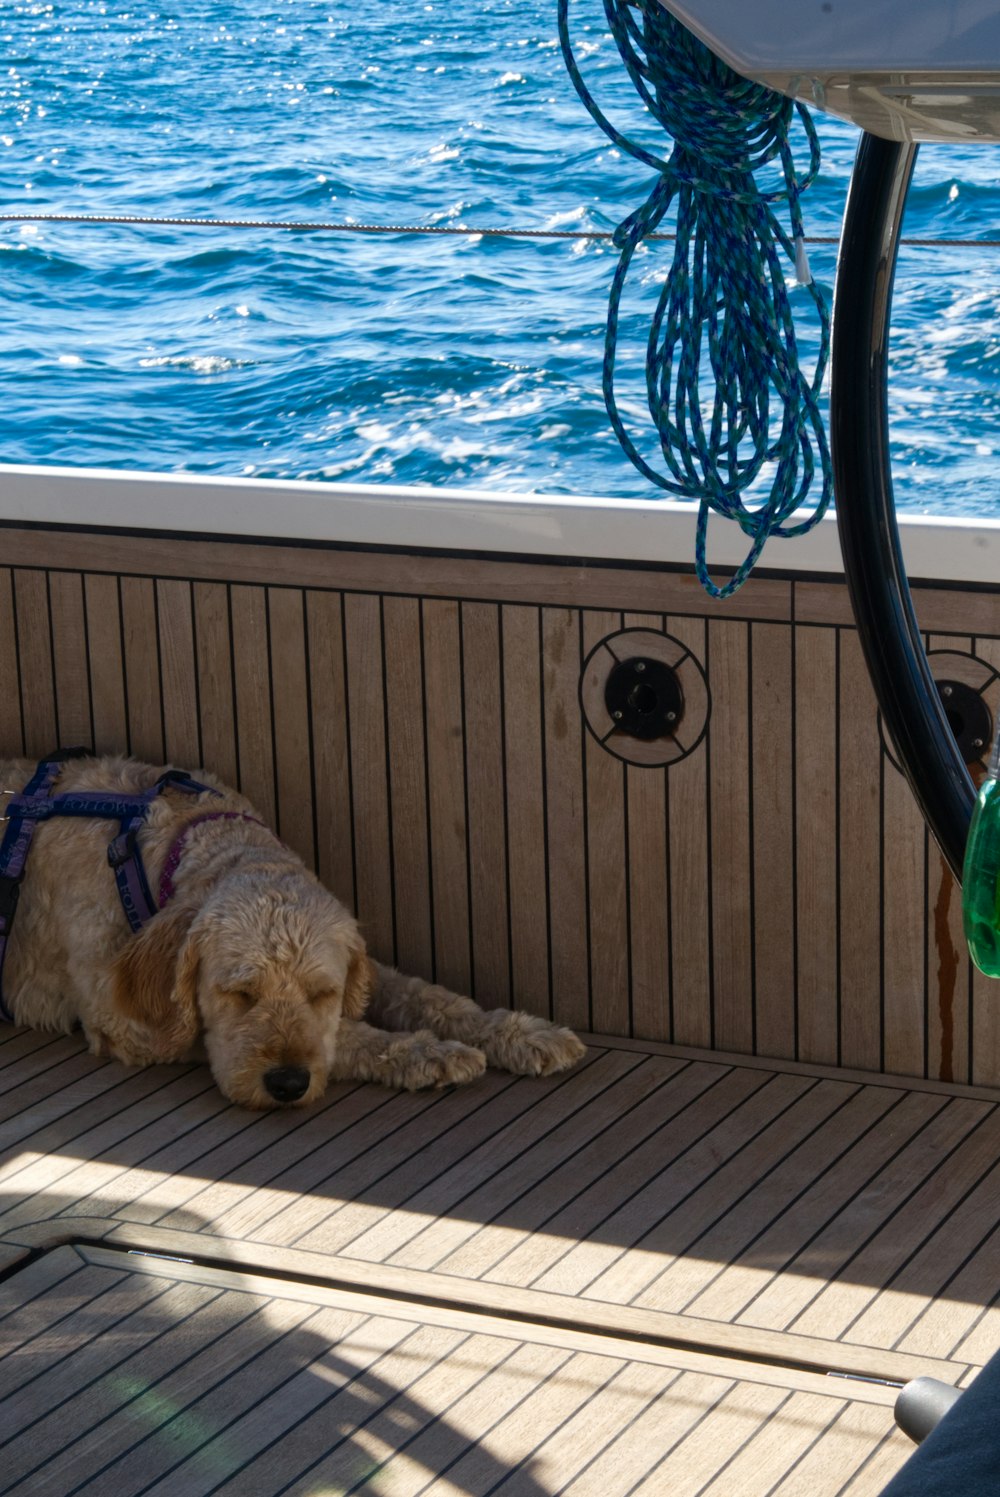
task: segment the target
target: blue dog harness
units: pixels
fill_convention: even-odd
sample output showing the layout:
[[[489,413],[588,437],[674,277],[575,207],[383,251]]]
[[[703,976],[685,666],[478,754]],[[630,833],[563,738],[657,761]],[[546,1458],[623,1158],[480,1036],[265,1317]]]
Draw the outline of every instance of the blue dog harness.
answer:
[[[87,749],[57,750],[40,761],[26,787],[9,801],[3,821],[7,824],[0,847],[0,1018],[16,1022],[3,997],[3,967],[32,839],[38,824],[58,815],[119,821],[119,832],[108,844],[108,861],[112,869],[125,916],[133,932],[138,932],[157,912],[138,848],[138,831],[145,822],[152,802],[168,787],[193,795],[222,793],[191,778],[185,771],[167,770],[149,789],[138,794],[110,794],[104,791],[76,791],[58,795],[52,793],[66,760],[90,756]]]

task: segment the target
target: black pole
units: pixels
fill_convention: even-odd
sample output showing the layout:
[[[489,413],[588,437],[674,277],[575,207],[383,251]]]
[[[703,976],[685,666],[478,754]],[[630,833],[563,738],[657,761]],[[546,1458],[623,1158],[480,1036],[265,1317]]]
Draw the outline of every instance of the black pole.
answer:
[[[863,134],[849,192],[836,281],[831,366],[831,442],[838,523],[846,577],[862,647],[885,724],[922,813],[956,877],[960,879],[975,790],[952,733],[928,665],[907,582],[896,522],[889,455],[887,384],[887,363],[891,294],[903,208],[917,148]]]

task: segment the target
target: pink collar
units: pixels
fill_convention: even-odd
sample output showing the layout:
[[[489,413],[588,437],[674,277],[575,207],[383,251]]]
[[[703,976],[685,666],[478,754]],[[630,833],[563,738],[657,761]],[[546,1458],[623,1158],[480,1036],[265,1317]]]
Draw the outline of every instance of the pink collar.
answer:
[[[265,826],[264,822],[258,817],[250,813],[235,811],[218,811],[203,813],[189,820],[184,826],[169,850],[160,877],[158,893],[158,905],[161,910],[175,893],[173,878],[179,864],[185,841],[192,830],[201,823],[223,819],[240,819]]]

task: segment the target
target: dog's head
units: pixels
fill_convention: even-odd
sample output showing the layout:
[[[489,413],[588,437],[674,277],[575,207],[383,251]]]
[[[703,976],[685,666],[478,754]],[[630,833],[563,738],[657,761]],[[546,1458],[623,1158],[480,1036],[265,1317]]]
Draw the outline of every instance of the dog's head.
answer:
[[[125,947],[115,969],[115,1000],[119,1013],[141,1036],[138,1049],[163,1062],[185,1058],[201,1039],[219,1089],[233,1101],[255,1109],[308,1103],[322,1095],[333,1063],[340,1017],[361,1018],[370,992],[370,966],[356,922],[323,888],[296,880],[294,888],[263,890],[234,879],[198,910],[166,908]]]

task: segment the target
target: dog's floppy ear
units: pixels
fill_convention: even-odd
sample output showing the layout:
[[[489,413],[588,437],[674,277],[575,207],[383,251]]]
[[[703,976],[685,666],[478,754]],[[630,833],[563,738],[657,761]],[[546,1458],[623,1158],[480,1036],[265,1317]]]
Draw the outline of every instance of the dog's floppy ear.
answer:
[[[345,982],[342,1005],[342,1015],[350,1019],[361,1020],[368,1005],[374,983],[375,973],[374,967],[367,955],[364,947],[359,938],[356,947],[352,953]]]
[[[200,1029],[196,992],[199,953],[197,935],[191,931],[195,910],[180,908],[158,914],[124,947],[113,971],[114,1002],[122,1017],[146,1028],[149,1047],[160,1061],[166,1062],[183,1058],[192,1048]]]

